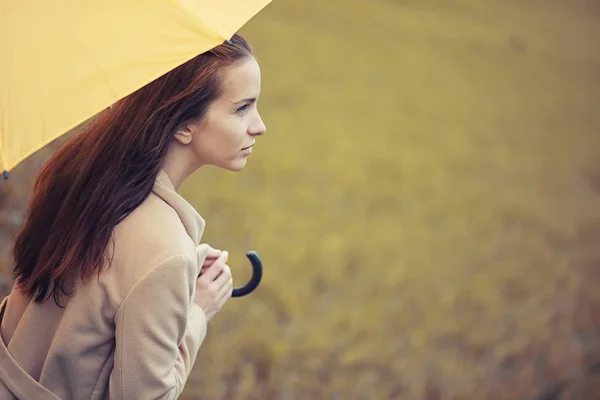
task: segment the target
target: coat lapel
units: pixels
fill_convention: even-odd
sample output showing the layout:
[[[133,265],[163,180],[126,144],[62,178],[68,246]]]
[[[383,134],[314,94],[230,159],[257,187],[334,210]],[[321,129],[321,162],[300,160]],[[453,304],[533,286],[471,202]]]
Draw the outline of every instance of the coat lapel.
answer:
[[[177,193],[171,181],[165,171],[161,170],[157,177],[153,188],[153,192],[173,208],[177,213],[185,228],[188,235],[196,245],[198,245],[204,231],[205,226],[205,222],[193,206]]]

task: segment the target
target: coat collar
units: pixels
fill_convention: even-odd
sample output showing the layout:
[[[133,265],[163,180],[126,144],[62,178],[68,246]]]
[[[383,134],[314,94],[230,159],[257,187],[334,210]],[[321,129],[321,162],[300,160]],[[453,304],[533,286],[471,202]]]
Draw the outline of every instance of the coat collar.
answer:
[[[197,246],[204,232],[205,224],[204,220],[190,203],[177,193],[170,179],[164,170],[161,170],[157,176],[153,189],[153,192],[168,204],[175,210],[183,224],[188,235]]]

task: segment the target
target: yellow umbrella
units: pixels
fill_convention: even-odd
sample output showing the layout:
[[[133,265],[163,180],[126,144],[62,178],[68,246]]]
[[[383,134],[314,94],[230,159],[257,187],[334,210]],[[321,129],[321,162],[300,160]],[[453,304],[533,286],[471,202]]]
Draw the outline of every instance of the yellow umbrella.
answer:
[[[16,0],[1,0],[0,5],[0,170],[5,174],[31,154],[107,107],[176,67],[231,38],[245,23],[272,0]]]

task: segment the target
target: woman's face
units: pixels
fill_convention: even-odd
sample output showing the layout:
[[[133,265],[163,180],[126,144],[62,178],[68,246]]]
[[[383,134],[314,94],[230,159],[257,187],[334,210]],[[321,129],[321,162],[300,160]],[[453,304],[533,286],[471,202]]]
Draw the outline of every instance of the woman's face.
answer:
[[[253,56],[246,59],[228,68],[223,76],[223,90],[221,96],[210,105],[205,116],[201,122],[191,128],[192,139],[190,145],[195,158],[200,165],[211,165],[231,171],[239,171],[245,167],[248,155],[251,154],[257,137],[264,134],[266,128],[258,112],[257,103],[261,87],[260,67]]]

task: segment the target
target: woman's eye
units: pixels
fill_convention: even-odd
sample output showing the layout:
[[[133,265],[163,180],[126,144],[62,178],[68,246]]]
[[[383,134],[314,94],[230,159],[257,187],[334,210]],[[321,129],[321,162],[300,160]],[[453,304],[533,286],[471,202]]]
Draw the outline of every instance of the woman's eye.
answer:
[[[247,111],[249,105],[247,104],[241,107],[236,110],[237,113],[242,113],[246,111]]]

